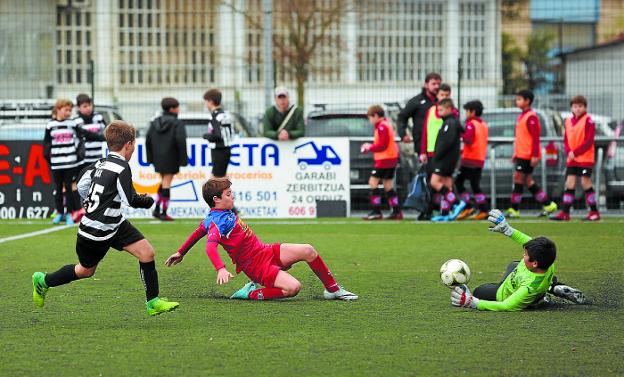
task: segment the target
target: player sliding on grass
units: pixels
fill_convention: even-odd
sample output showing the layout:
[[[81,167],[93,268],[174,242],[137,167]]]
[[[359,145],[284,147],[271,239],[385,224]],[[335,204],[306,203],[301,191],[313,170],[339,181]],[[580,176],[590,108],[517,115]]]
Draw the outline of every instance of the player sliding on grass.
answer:
[[[113,121],[105,130],[105,136],[110,153],[107,157],[99,160],[85,168],[81,173],[78,183],[78,192],[83,199],[86,212],[80,222],[77,238],[76,247],[79,263],[67,265],[52,273],[35,272],[32,277],[33,291],[33,300],[37,306],[43,307],[46,294],[49,288],[69,283],[76,280],[93,276],[99,263],[103,259],[110,247],[120,250],[124,250],[139,259],[140,273],[146,292],[146,310],[149,315],[155,315],[175,309],[180,304],[159,298],[158,277],[154,260],[154,249],[144,237],[121,213],[121,203],[137,208],[150,208],[155,201],[147,195],[137,195],[132,185],[131,169],[128,163],[135,149],[135,129],[128,123],[121,121]]]
[[[555,270],[554,263],[556,256],[556,245],[546,237],[533,238],[511,227],[500,210],[495,209],[489,212],[488,220],[492,223],[489,231],[503,233],[524,247],[523,261],[515,261],[509,264],[501,282],[497,283],[484,284],[476,288],[473,295],[466,285],[455,287],[451,294],[451,305],[481,310],[502,311],[516,311],[536,306],[545,296],[547,292],[578,304],[586,303],[585,295],[580,291],[558,282],[554,274]]]
[[[248,283],[231,297],[237,299],[264,300],[297,296],[302,284],[286,271],[296,262],[306,261],[325,287],[324,299],[356,300],[358,296],[345,290],[337,284],[321,257],[311,245],[303,244],[263,244],[254,233],[232,210],[234,206],[234,196],[230,187],[232,183],[226,178],[211,178],[202,186],[202,196],[211,209],[209,213],[196,230],[190,235],[177,252],[171,255],[165,263],[168,267],[180,263],[188,251],[203,237],[207,235],[206,253],[217,271],[217,284],[226,284],[233,276],[226,268],[219,255],[217,248],[220,244],[227,252],[236,266],[236,273],[243,271],[252,281]],[[265,288],[260,288],[255,284],[261,284]]]

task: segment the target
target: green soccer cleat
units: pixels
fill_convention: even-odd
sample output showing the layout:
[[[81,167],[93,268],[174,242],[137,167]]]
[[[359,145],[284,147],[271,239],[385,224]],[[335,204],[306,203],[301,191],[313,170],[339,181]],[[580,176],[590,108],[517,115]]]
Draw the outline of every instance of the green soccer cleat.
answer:
[[[146,302],[146,310],[148,315],[152,316],[171,311],[175,309],[179,306],[179,302],[170,302],[166,300],[168,299],[160,298],[156,297]]]
[[[540,215],[541,217],[549,216],[555,212],[556,212],[558,208],[557,204],[553,201],[551,201],[548,205],[544,205],[542,209],[544,209],[543,210]]]
[[[252,281],[250,281],[237,291],[229,298],[232,299],[249,299],[249,296],[251,292],[257,289],[257,288],[256,284]]]
[[[520,216],[520,211],[510,207],[505,212],[505,216],[509,218],[519,218]]]
[[[45,297],[47,292],[49,288],[45,282],[45,274],[42,272],[35,272],[32,277],[33,293],[33,300],[36,306],[40,307],[44,306]]]

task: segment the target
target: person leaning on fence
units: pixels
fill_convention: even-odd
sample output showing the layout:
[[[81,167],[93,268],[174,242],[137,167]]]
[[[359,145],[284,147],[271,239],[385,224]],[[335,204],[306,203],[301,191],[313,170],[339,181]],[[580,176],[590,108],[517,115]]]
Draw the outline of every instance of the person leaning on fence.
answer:
[[[161,101],[161,106],[163,110],[163,114],[152,121],[146,136],[145,147],[146,145],[147,162],[153,164],[156,172],[160,174],[161,178],[161,183],[158,190],[158,195],[155,208],[152,213],[153,216],[163,221],[172,221],[173,219],[167,214],[170,198],[171,183],[175,174],[178,173],[181,166],[186,166],[188,162],[188,158],[186,144],[186,134],[184,124],[177,118],[180,111],[180,104],[175,98],[167,97]]]
[[[597,221],[601,219],[597,206],[596,194],[593,187],[591,177],[595,161],[595,125],[587,112],[587,99],[581,95],[574,96],[570,103],[572,115],[565,120],[564,139],[564,146],[567,157],[567,163],[565,189],[561,205],[561,211],[549,219],[559,221],[570,221],[570,209],[574,202],[577,177],[579,177],[584,193],[586,203],[590,210],[584,221]]]
[[[203,96],[207,108],[210,112],[209,118],[208,131],[202,136],[210,142],[209,146],[211,150],[212,172],[212,177],[225,177],[231,156],[231,146],[234,134],[233,132],[231,119],[228,113],[221,108],[222,94],[218,89],[210,89]]]
[[[398,115],[397,122],[398,133],[404,143],[414,142],[414,149],[417,154],[420,150],[423,126],[427,112],[437,101],[436,97],[441,81],[441,76],[437,73],[431,72],[426,75],[424,84],[421,93],[410,99]],[[430,211],[422,211],[417,219],[422,220],[428,220],[432,217]],[[411,117],[412,121],[412,137],[407,133],[408,121]]]
[[[474,213],[471,219],[478,220],[485,220],[488,216],[489,207],[486,200],[486,197],[480,186],[482,171],[486,157],[488,140],[488,126],[481,118],[483,111],[483,104],[478,100],[466,102],[463,107],[465,111],[466,118],[464,132],[462,136],[464,145],[461,156],[460,166],[460,170],[455,180],[455,184],[459,193],[460,199],[467,203],[467,208],[456,218],[461,221]],[[467,179],[470,183],[475,204],[471,203],[471,196],[464,186]]]
[[[373,152],[374,166],[369,179],[369,184],[371,192],[370,199],[372,210],[368,215],[363,218],[366,220],[379,220],[383,218],[381,207],[382,193],[385,192],[385,195],[392,212],[386,219],[393,220],[399,220],[403,219],[403,214],[400,207],[398,195],[393,186],[393,181],[399,156],[399,149],[394,139],[394,131],[392,125],[386,120],[384,109],[378,105],[374,105],[368,108],[367,116],[369,121],[374,128],[374,143],[364,143],[361,147],[361,153]],[[383,184],[384,192],[378,186],[381,182]]]
[[[47,124],[43,141],[44,155],[50,166],[54,182],[54,194],[56,214],[52,221],[55,225],[65,220],[67,225],[71,225],[78,221],[82,215],[80,201],[75,182],[84,156],[84,142],[82,134],[75,119],[70,119],[73,105],[71,101],[66,99],[58,99],[53,107],[52,118]],[[65,214],[65,205],[68,209]]]
[[[536,112],[531,108],[534,98],[534,94],[529,90],[521,90],[517,92],[515,101],[517,106],[522,112],[517,119],[515,130],[514,153],[512,159],[515,165],[515,170],[513,176],[513,191],[511,197],[511,206],[506,212],[507,217],[520,217],[519,209],[525,184],[538,202],[542,204],[543,210],[540,216],[546,216],[556,211],[557,207],[556,203],[550,200],[547,194],[535,181],[532,176],[533,170],[539,162],[541,158],[540,132],[541,126]]]
[[[268,138],[283,141],[295,139],[304,136],[305,124],[304,126],[303,110],[294,104],[290,104],[289,93],[285,87],[277,87],[275,90],[275,105],[267,109],[264,115],[263,122],[263,135]]]

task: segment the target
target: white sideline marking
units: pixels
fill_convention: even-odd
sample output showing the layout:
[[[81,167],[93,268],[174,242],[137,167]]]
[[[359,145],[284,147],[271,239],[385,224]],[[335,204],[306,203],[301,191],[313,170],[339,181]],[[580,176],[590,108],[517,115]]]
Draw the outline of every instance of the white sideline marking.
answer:
[[[0,239],[0,243],[2,243],[21,239],[28,238],[40,235],[54,232],[62,230],[76,226],[74,225],[66,225],[64,226],[57,226],[41,230],[28,233],[21,234]]]

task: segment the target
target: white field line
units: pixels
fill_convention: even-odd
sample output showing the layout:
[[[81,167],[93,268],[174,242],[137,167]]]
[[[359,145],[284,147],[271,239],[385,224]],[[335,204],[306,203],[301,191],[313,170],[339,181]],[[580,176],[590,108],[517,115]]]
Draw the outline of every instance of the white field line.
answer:
[[[52,227],[37,231],[17,235],[3,238],[0,238],[0,244],[6,242],[27,238],[34,237],[39,235],[46,234],[74,227],[76,225],[67,225],[65,226],[58,226]]]

